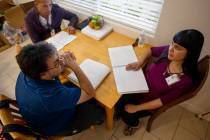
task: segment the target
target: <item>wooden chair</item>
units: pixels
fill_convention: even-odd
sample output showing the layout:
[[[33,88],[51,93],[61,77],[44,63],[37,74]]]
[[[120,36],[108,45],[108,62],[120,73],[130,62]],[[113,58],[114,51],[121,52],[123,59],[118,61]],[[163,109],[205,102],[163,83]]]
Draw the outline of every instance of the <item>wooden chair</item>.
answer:
[[[27,14],[30,9],[34,7],[34,1],[29,1],[31,2],[21,3],[20,6],[26,14]]]
[[[14,106],[15,106],[15,108],[10,106],[7,108],[8,107],[2,108],[0,108],[0,117],[1,123],[4,125],[2,126],[10,124],[16,124],[25,125],[24,121],[20,115],[19,116],[19,111],[16,101],[9,98],[5,96],[0,94],[0,101],[5,100],[10,100],[12,101],[11,105]],[[15,140],[36,140],[36,138],[35,137],[30,135],[26,135],[16,132],[9,132],[10,136]],[[63,137],[49,137],[46,139],[53,140],[63,140]]]
[[[22,125],[27,126],[25,122],[21,116],[19,112],[19,110],[16,101],[11,99],[11,98],[5,96],[0,93],[0,101],[6,100],[10,100],[13,102],[9,104],[12,106],[1,108],[0,109],[0,124],[1,122],[3,126],[11,124],[18,124]],[[15,140],[36,140],[36,137],[29,135],[22,134],[17,132],[9,132],[10,136]],[[52,137],[47,137],[48,140],[62,140],[65,138],[61,136],[54,136]],[[90,128],[91,131],[96,132],[96,129],[94,125],[91,125]],[[46,140],[44,139],[43,139],[41,140]]]
[[[174,106],[179,104],[180,103],[189,99],[197,95],[197,94],[203,86],[208,76],[209,68],[209,62],[210,56],[208,55],[205,56],[205,57],[201,59],[198,63],[198,69],[200,76],[199,80],[196,83],[193,87],[191,91],[188,93],[187,93],[173,101],[161,107],[153,112],[148,121],[146,128],[147,131],[150,132],[153,121],[162,113]]]
[[[17,29],[20,29],[24,27],[24,18],[26,15],[23,10],[20,6],[15,6],[11,8],[6,10],[4,14],[6,20],[9,25]]]

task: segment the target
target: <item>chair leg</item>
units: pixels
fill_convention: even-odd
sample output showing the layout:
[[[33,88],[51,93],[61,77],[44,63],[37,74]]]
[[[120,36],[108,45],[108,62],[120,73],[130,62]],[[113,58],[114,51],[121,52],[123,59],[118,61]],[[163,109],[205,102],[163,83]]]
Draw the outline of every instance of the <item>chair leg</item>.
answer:
[[[148,132],[152,131],[151,130],[151,127],[153,122],[153,118],[152,120],[151,117],[150,117],[147,123],[146,130]]]
[[[152,131],[151,130],[151,127],[153,122],[159,114],[155,114],[151,115],[151,116],[148,121],[147,123],[146,130],[148,132]]]

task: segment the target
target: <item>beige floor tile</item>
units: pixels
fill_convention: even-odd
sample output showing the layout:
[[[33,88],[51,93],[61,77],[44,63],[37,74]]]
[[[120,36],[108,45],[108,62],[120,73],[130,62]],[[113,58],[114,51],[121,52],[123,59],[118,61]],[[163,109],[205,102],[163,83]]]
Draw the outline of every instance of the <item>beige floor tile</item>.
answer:
[[[0,63],[0,78],[5,75],[7,75],[9,69],[8,68],[8,63],[4,63]],[[1,62],[1,58],[0,61]],[[1,80],[1,82],[2,82],[2,81]]]
[[[207,129],[205,140],[210,140],[210,123],[208,123],[208,131]]]
[[[170,140],[172,139],[175,132],[177,128],[177,122],[172,122],[174,123],[165,124],[167,125],[162,126],[155,130],[150,132],[151,133],[155,136],[161,139],[162,140]]]
[[[82,132],[78,134],[72,136],[64,137],[64,140],[79,140],[80,138],[84,133]]]
[[[15,59],[16,52],[15,47],[12,47],[0,53],[0,64],[10,62],[10,61]]]
[[[150,134],[151,133],[156,136],[162,140],[171,140],[173,136],[178,125],[178,123],[184,109],[178,106],[177,106],[170,109],[162,114],[154,121],[151,130]]]
[[[15,57],[13,57],[9,58],[11,59],[9,63],[10,63],[9,68],[20,67],[18,65]]]
[[[10,69],[8,72],[9,77],[10,77],[14,80],[16,81],[18,76],[20,72],[19,66],[18,68]]]
[[[200,138],[194,135],[187,130],[181,127],[178,127],[178,128],[175,135],[173,140],[202,140]]]
[[[89,129],[83,132],[84,134],[78,139],[81,140],[88,140],[86,139],[91,140],[109,140],[118,126],[119,126],[120,121],[116,121],[118,122],[113,122],[115,123],[114,126],[113,130],[110,130],[112,131],[106,129],[105,123],[99,126],[96,126],[96,131],[91,130]]]
[[[113,135],[112,135],[109,140],[120,140],[120,139]]]
[[[11,70],[19,68],[18,67],[18,65],[14,57],[13,55],[13,57],[9,56],[6,58],[2,58],[0,57],[0,77],[6,74],[10,73]],[[0,52],[0,56],[2,56],[1,54]]]
[[[142,139],[140,140],[160,140],[160,139],[150,133],[149,134],[146,130],[145,132]]]
[[[116,131],[115,131],[113,135],[120,140],[141,140],[141,138],[142,138],[145,131],[145,127],[143,127],[143,126],[139,128],[140,129],[136,131],[134,135],[130,136],[124,136],[123,131],[124,127],[125,129],[125,125],[122,121],[119,126]]]
[[[4,95],[13,99],[15,99],[15,88],[16,82],[13,81],[11,84],[12,85],[10,85],[1,92],[4,94]]]
[[[203,139],[205,138],[206,130],[207,132],[208,123],[207,121],[198,119],[194,114],[188,111],[184,111],[182,118],[179,124],[179,125],[195,135]]]
[[[5,89],[9,86],[14,83],[14,80],[12,78],[5,74],[6,75],[1,75],[0,78],[1,83],[0,86],[0,91],[4,90]]]

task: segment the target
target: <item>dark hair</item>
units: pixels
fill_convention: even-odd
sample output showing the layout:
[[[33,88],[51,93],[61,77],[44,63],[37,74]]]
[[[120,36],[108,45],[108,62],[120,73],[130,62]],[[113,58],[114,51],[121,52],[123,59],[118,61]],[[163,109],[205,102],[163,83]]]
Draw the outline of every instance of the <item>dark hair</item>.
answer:
[[[40,79],[40,73],[45,72],[48,68],[46,61],[48,60],[46,59],[50,57],[55,53],[56,49],[52,46],[53,45],[46,42],[41,42],[34,44],[30,44],[24,47],[23,48],[19,54],[16,57],[17,62],[22,72],[27,76],[33,79]]]
[[[187,55],[184,61],[183,66],[183,71],[188,74],[194,79],[192,80],[196,80],[198,75],[197,66],[198,61],[201,51],[204,41],[204,37],[202,33],[200,31],[193,29],[187,29],[189,30],[184,30],[177,33],[175,35],[173,39],[174,42],[178,44],[187,49]]]
[[[182,66],[183,68],[184,73],[189,74],[192,78],[194,82],[196,81],[198,77],[197,64],[201,51],[204,41],[204,37],[202,33],[200,31],[193,29],[188,29],[179,32],[175,34],[173,38],[173,42],[174,42],[187,49],[187,55]],[[163,51],[163,52],[158,59],[158,61],[164,58],[167,58],[168,56],[168,49],[167,49]]]

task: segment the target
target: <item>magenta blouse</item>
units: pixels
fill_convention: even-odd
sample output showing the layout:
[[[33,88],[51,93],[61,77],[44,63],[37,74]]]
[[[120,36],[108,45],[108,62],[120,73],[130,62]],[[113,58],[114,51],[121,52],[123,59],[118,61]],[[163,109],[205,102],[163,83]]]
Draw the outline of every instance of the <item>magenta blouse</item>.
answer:
[[[180,77],[180,81],[177,82],[169,86],[166,81],[165,78],[169,76],[169,75],[166,70],[167,70],[167,67],[170,61],[166,58],[165,59],[161,59],[159,62],[150,64],[147,71],[145,71],[145,75],[146,79],[149,89],[149,93],[147,93],[143,94],[143,98],[139,99],[141,103],[150,101],[155,99],[160,98],[163,104],[163,105],[172,101],[178,97],[186,93],[191,89],[193,84],[192,79],[189,75],[185,74],[181,75]],[[151,49],[153,58],[154,57],[159,57],[161,53],[162,53],[164,49],[168,49],[170,47],[168,46],[164,46],[162,47],[154,47]]]

